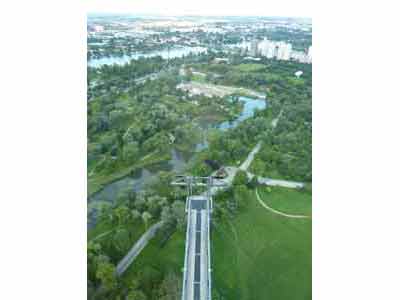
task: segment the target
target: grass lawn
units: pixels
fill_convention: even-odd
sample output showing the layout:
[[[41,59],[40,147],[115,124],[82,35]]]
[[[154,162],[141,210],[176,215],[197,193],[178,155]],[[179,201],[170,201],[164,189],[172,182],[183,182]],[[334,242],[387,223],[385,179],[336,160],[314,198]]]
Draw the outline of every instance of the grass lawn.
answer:
[[[272,192],[268,192],[267,188],[263,187],[258,187],[257,189],[259,194],[262,201],[270,207],[282,212],[290,214],[298,214],[311,215],[312,198],[309,192],[296,191],[289,189],[277,187],[270,188]]]
[[[87,235],[87,239],[88,241],[96,239],[100,239],[101,241],[101,237],[107,234],[113,235],[118,229],[117,227],[112,225],[108,222],[98,222],[95,227],[88,230]],[[134,243],[134,242],[138,240],[145,231],[145,227],[144,224],[138,222],[136,223],[131,225],[123,228],[128,229],[131,235],[131,240],[127,240],[128,250]],[[151,226],[151,223],[149,223],[149,226]]]
[[[205,83],[207,82],[205,78],[206,77],[198,74],[193,74],[191,80],[193,81],[202,82],[200,83]]]
[[[183,275],[182,270],[184,262],[185,240],[185,232],[179,231],[175,231],[170,238],[167,243],[162,246],[160,236],[157,236],[149,242],[149,243],[126,271],[121,280],[128,281],[137,276],[135,275],[146,267],[151,267],[164,274],[171,270]]]
[[[253,64],[249,63],[251,64],[240,64],[234,67],[234,70],[241,72],[256,72],[266,68],[266,66],[262,64]]]
[[[212,232],[212,247],[213,281],[214,293],[221,295],[223,299],[260,300],[266,299],[293,300],[311,299],[311,221],[307,219],[289,219],[272,213],[265,209],[257,202],[254,191],[247,191],[246,195],[247,207],[242,210],[234,219],[216,224]],[[292,196],[293,200],[302,199],[302,195],[295,191],[287,192],[287,197]]]

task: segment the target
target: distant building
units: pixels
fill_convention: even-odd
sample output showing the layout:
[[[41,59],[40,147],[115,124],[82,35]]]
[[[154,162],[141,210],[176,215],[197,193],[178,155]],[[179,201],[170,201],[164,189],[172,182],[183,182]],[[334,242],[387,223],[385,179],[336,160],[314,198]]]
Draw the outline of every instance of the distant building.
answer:
[[[275,57],[276,55],[276,47],[275,43],[271,42],[268,48],[266,55],[267,58],[271,59]]]
[[[104,26],[100,25],[94,25],[93,28],[95,32],[100,32],[104,31]]]
[[[214,63],[229,63],[229,59],[227,58],[215,58],[214,61]]]
[[[292,46],[293,45],[283,42],[278,42],[277,47],[278,45],[277,58],[279,60],[289,60],[291,56]]]
[[[277,42],[272,41],[265,38],[261,41],[253,40],[249,43],[242,43],[240,46],[240,54],[243,56],[249,55],[244,59],[249,60],[254,60],[255,57],[262,56],[271,59],[275,58],[278,60],[288,60],[292,59],[299,62],[304,63],[311,63],[312,58],[311,55],[312,47],[308,48],[308,52],[302,51],[296,51],[292,49],[292,44],[281,41]]]
[[[304,72],[300,70],[294,73],[297,78],[299,78],[303,73]]]
[[[256,61],[260,61],[262,59],[258,57],[245,57],[244,60]]]
[[[260,54],[262,56],[267,56],[269,49],[272,46],[270,41],[266,38],[258,44],[259,55]]]
[[[285,49],[283,57],[284,60],[290,60],[291,53],[292,49],[292,45],[289,43],[285,45]]]
[[[251,40],[249,54],[252,56],[257,56],[258,54],[258,44],[259,44],[257,40],[253,40],[252,42]]]

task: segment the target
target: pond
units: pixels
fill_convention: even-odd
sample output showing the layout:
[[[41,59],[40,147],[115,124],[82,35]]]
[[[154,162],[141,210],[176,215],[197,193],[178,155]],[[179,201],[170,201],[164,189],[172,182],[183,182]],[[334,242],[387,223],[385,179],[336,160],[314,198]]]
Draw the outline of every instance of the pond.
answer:
[[[232,121],[226,121],[221,123],[216,126],[219,130],[224,131],[235,127],[243,121],[254,116],[255,112],[258,110],[263,110],[265,109],[267,104],[265,99],[258,99],[241,96],[238,100],[244,103],[243,109],[239,116],[236,119]]]
[[[139,169],[132,175],[127,176],[106,185],[103,189],[91,196],[88,200],[88,227],[90,228],[95,225],[97,210],[101,204],[106,202],[110,203],[114,203],[121,194],[130,190],[139,191],[143,188],[143,186],[156,180],[160,171],[172,171],[176,173],[183,172],[188,163],[193,159],[197,152],[200,152],[208,147],[208,143],[203,133],[202,142],[198,143],[195,148],[195,152],[190,154],[185,154],[175,149],[171,149],[171,160],[148,167]],[[266,108],[267,104],[265,99],[259,99],[241,96],[237,98],[244,103],[243,110],[237,118],[231,121],[225,121],[213,127],[223,131],[236,127],[236,126],[245,120],[254,116],[256,110],[262,110]]]
[[[187,46],[181,47],[173,48],[168,51],[168,49],[148,52],[143,53],[139,52],[128,56],[126,55],[119,57],[106,57],[88,60],[88,66],[97,68],[103,65],[110,65],[115,64],[122,65],[130,62],[130,60],[135,59],[151,57],[160,56],[165,59],[170,58],[176,58],[186,56],[190,54],[190,53],[195,54],[203,53],[207,52],[207,48],[201,47],[192,47]]]

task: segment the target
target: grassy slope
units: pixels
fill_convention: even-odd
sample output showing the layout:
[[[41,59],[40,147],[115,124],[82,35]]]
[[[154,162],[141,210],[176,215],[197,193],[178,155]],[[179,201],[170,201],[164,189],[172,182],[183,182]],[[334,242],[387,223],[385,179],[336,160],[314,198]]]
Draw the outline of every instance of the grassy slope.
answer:
[[[311,220],[288,219],[274,214],[262,208],[256,200],[254,191],[248,191],[247,196],[248,205],[235,219],[223,223],[213,230],[212,237],[213,284],[216,291],[226,299],[232,300],[237,299],[246,300],[277,299],[282,300],[311,299]],[[294,199],[301,198],[300,192],[292,191],[290,196]]]

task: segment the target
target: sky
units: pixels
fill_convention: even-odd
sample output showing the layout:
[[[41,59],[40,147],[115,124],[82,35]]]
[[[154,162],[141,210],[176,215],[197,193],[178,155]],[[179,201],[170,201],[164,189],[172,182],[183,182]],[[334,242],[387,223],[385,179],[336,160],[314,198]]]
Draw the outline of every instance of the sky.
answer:
[[[311,17],[312,0],[85,0],[86,10],[89,13],[115,13],[138,14],[169,15],[192,15],[225,16],[229,15],[244,16],[276,16],[299,17]]]

